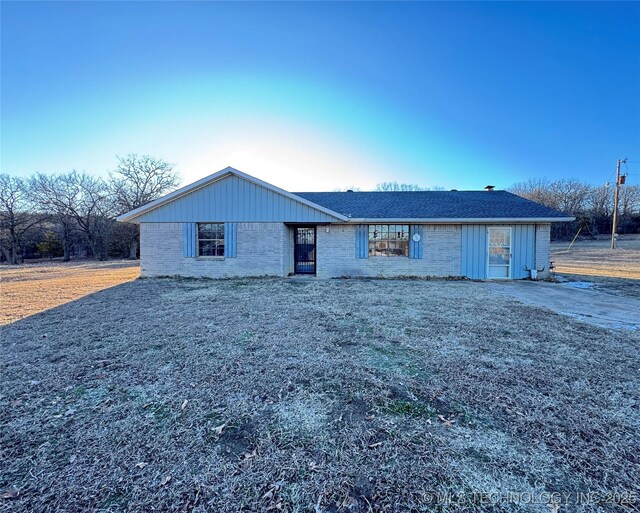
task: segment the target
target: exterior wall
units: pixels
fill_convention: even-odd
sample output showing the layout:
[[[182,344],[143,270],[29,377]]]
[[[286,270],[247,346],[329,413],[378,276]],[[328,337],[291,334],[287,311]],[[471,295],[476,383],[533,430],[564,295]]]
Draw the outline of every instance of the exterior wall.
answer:
[[[544,271],[539,273],[539,277],[544,278],[549,275],[550,259],[550,224],[546,223],[547,224],[537,224],[536,227],[535,252],[535,267],[540,270],[544,268]]]
[[[530,277],[530,272],[526,269],[533,269],[535,266],[535,245],[536,229],[535,225],[529,224],[512,225],[512,239],[511,243],[512,261],[512,266],[511,275],[512,279],[522,279]]]
[[[192,258],[184,257],[184,232],[183,223],[141,223],[141,275],[146,277],[157,276],[183,276],[220,278],[250,276],[285,276],[288,272],[284,248],[287,244],[288,230],[283,223],[237,223],[237,258]]]
[[[462,275],[472,279],[486,279],[487,257],[487,225],[463,225],[461,231],[461,248],[462,258],[461,271]]]
[[[386,277],[409,276],[460,276],[461,246],[460,225],[423,225],[422,239],[423,247],[423,259],[411,259],[407,257],[373,257],[365,259],[356,258],[356,225],[333,224],[329,226],[317,226],[317,276],[322,278],[341,277],[382,276]]]
[[[283,261],[284,275],[286,276],[294,273],[294,230],[292,227],[284,226],[285,231],[283,245]]]
[[[531,274],[526,270],[535,267],[540,269],[544,266],[538,264],[539,257],[548,261],[549,224],[542,225],[526,224],[496,224],[486,225],[462,225],[462,274],[472,279],[487,279],[487,229],[491,227],[511,227],[511,251],[512,255],[511,266],[511,279],[518,279],[528,278]],[[544,256],[544,242],[546,236],[546,247],[547,257]],[[541,226],[546,228],[546,230],[539,231]],[[548,263],[545,264],[548,270]],[[542,256],[539,251],[543,252]]]
[[[271,190],[237,176],[231,175],[195,190],[188,194],[141,215],[138,219],[141,223],[150,222],[291,222],[309,223],[337,221],[335,217]]]
[[[474,279],[486,279],[487,225],[422,225],[423,258],[387,257],[356,258],[356,224],[333,224],[317,226],[317,277],[324,278],[348,276],[352,277],[443,276],[467,276]],[[184,223],[151,223],[143,222],[141,226],[141,276],[170,276],[174,275],[217,278],[251,276],[286,276],[294,272],[293,251],[293,229],[281,223],[237,223],[237,258],[184,258]],[[540,277],[548,276],[550,227],[549,223],[534,225],[513,225],[512,254],[512,277],[516,279],[528,277],[525,267],[545,268]]]

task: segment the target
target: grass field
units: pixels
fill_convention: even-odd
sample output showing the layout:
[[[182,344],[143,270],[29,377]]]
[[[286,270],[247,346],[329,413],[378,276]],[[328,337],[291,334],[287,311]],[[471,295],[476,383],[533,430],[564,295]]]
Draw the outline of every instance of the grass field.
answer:
[[[610,250],[610,240],[606,238],[598,240],[583,239],[576,241],[572,247],[568,250],[569,242],[551,243],[551,259],[554,263],[556,275],[570,281],[586,282],[596,290],[621,297],[640,298],[640,235],[627,235],[620,238],[617,249]]]
[[[0,508],[4,511],[189,511],[394,512],[425,511],[554,511],[546,493],[556,492],[564,511],[637,511],[640,464],[639,378],[640,332],[605,330],[497,296],[474,282],[346,280],[134,280],[136,268],[116,267],[103,271],[122,274],[93,289],[123,283],[91,294],[86,281],[102,275],[81,267],[84,276],[73,289],[79,299],[0,327]],[[31,281],[23,271],[23,289],[36,291],[41,272]],[[72,271],[64,271],[58,287],[74,282]]]
[[[568,250],[569,242],[551,243],[551,259],[554,263],[556,273],[575,275],[631,279],[640,280],[640,235],[620,236],[618,247],[614,250],[610,249],[610,239],[604,237],[598,240],[584,239],[579,240]]]
[[[123,261],[113,261],[105,262],[83,261],[84,262],[62,264],[58,262],[47,264],[30,264],[19,266],[0,266],[0,297],[2,301],[2,309],[0,309],[0,326],[44,310],[49,309],[79,298],[85,295],[135,279],[139,274],[139,262]]]

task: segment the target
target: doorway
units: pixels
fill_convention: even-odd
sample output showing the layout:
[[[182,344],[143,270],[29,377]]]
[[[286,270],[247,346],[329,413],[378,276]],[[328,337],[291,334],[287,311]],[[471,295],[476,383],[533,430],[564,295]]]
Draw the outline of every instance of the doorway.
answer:
[[[488,262],[487,277],[490,279],[507,279],[511,278],[511,227],[500,227],[498,228],[488,228]]]
[[[294,266],[295,274],[316,274],[316,227],[294,227]]]

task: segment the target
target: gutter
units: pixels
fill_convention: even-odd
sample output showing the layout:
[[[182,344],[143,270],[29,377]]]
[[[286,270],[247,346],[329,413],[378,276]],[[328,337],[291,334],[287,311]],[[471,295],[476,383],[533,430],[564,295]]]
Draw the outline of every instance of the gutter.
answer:
[[[345,222],[349,223],[368,224],[396,223],[411,224],[480,224],[503,223],[523,224],[540,223],[567,222],[574,221],[575,217],[568,217],[550,217],[528,218],[519,217],[501,218],[348,218]]]

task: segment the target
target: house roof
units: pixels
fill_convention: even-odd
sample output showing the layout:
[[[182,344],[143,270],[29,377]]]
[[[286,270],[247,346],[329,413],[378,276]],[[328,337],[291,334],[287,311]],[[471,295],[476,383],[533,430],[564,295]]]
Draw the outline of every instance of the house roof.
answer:
[[[447,191],[383,192],[300,192],[295,195],[344,215],[352,220],[391,220],[452,220],[507,221],[512,220],[565,221],[574,219],[563,213],[505,191]]]
[[[548,222],[569,221],[575,219],[563,213],[504,191],[430,191],[404,192],[311,192],[291,193],[230,167],[181,188],[147,204],[118,217],[117,221],[129,221],[138,222],[138,218],[155,209],[184,197],[227,176],[234,175],[268,190],[317,210],[341,221],[410,221],[451,222]]]
[[[117,217],[117,220],[123,222],[135,221],[141,216],[153,210],[185,196],[211,184],[217,181],[233,175],[280,195],[308,206],[343,221],[347,221],[347,218],[323,206],[314,203],[308,200],[265,182],[231,167],[228,167],[185,186],[133,210]]]

